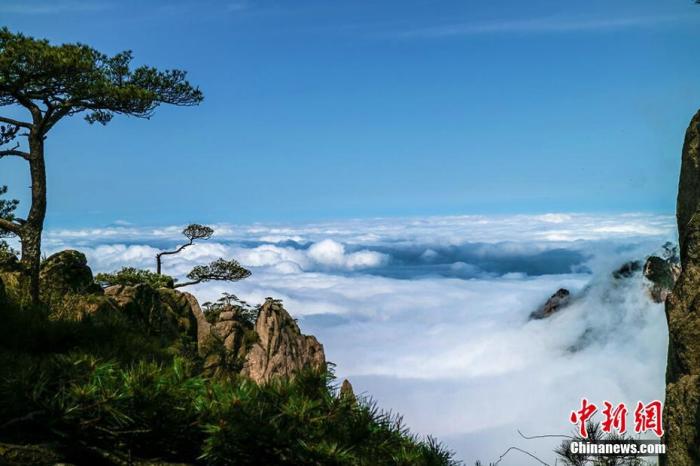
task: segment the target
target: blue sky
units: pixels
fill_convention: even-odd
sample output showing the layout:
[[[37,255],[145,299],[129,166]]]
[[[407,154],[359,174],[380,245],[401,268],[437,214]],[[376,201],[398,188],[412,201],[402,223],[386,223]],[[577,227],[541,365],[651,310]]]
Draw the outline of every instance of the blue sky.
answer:
[[[683,133],[692,114],[700,107],[700,7],[687,0],[593,0],[585,2],[537,1],[279,1],[3,1],[0,5],[0,22],[14,30],[60,42],[80,40],[108,53],[132,48],[138,63],[187,69],[207,100],[197,108],[162,108],[151,121],[117,118],[108,127],[89,126],[78,117],[55,128],[48,141],[49,227],[103,225],[119,220],[150,225],[192,222],[296,222],[331,218],[482,213],[673,211]],[[21,161],[2,160],[0,176],[16,198],[27,199],[28,171]]]

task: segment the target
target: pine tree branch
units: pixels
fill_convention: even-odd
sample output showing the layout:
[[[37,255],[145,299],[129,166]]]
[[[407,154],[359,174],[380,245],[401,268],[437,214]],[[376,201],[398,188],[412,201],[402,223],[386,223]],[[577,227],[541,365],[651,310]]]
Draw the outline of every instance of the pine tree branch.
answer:
[[[4,219],[0,218],[0,230],[5,230],[17,235],[21,234],[21,225],[18,224],[14,222]]]
[[[16,156],[24,159],[25,160],[29,161],[30,157],[29,153],[17,149],[21,146],[18,143],[10,149],[4,150],[0,150],[0,158],[8,156]]]
[[[0,116],[0,122],[12,125],[12,126],[16,126],[23,127],[28,129],[32,129],[32,124],[30,123],[17,120],[5,117]]]

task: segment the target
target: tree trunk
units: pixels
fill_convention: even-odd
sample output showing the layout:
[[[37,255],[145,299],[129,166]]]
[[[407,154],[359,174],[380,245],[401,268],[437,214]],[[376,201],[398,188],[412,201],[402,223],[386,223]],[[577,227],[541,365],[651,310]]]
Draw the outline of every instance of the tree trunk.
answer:
[[[35,133],[32,129],[29,136],[30,158],[29,162],[32,186],[32,197],[30,210],[25,224],[20,235],[22,246],[22,254],[21,261],[30,276],[30,295],[33,304],[38,304],[40,300],[40,292],[39,277],[41,261],[41,239],[47,206],[46,195],[46,176],[44,156],[44,143],[43,136]]]

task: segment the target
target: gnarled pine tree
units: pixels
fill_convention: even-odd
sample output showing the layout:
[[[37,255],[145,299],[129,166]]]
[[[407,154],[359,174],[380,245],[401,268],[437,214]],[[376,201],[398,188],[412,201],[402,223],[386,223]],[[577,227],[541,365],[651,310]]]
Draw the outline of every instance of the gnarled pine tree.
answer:
[[[146,118],[150,118],[159,105],[191,106],[200,103],[203,98],[201,91],[186,80],[186,72],[179,70],[160,71],[150,66],[131,68],[132,54],[129,50],[109,57],[84,44],[71,44],[53,45],[45,40],[39,40],[1,28],[0,33],[0,107],[9,107],[8,116],[0,115],[0,124],[6,125],[12,136],[27,138],[25,144],[16,143],[0,149],[0,158],[12,156],[28,161],[31,177],[31,205],[26,219],[0,219],[0,229],[19,235],[21,242],[21,261],[30,276],[30,290],[33,303],[39,302],[39,274],[41,250],[41,239],[47,204],[47,191],[44,146],[48,133],[63,118],[83,113],[87,122],[106,124],[117,114]],[[28,119],[16,118],[17,108],[28,112]]]
[[[221,258],[212,262],[208,265],[194,267],[187,276],[190,281],[183,283],[178,283],[174,285],[175,288],[193,285],[209,281],[228,281],[235,282],[246,278],[250,276],[251,272],[247,269],[239,264],[236,260],[226,260]],[[190,224],[181,231],[188,241],[173,250],[160,252],[156,256],[156,265],[157,275],[161,275],[162,271],[162,256],[178,254],[186,248],[193,245],[196,240],[207,240],[211,238],[215,231],[209,226],[197,224]]]
[[[214,232],[214,230],[207,226],[196,224],[191,224],[183,229],[182,234],[188,239],[187,243],[181,245],[174,250],[161,252],[156,255],[156,273],[161,275],[162,267],[162,256],[178,254],[186,248],[194,244],[195,240],[206,240],[210,239]]]

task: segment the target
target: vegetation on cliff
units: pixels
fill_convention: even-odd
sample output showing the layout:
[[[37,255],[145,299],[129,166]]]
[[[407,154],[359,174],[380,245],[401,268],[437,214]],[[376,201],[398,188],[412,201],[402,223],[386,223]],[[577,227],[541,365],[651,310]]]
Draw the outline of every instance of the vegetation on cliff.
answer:
[[[188,106],[199,104],[203,99],[203,93],[187,81],[185,72],[180,70],[161,71],[149,66],[132,67],[132,54],[129,50],[110,57],[82,43],[55,45],[46,40],[40,40],[0,27],[0,107],[9,107],[0,118],[0,158],[15,157],[27,161],[31,179],[31,204],[26,219],[0,217],[0,229],[21,237],[21,259],[29,278],[29,291],[32,303],[38,304],[40,300],[40,281],[39,277],[42,234],[47,207],[47,184],[45,154],[45,142],[51,130],[63,119],[82,113],[88,123],[107,124],[115,114],[148,119],[161,104]],[[21,110],[25,116],[18,116]]]
[[[252,307],[228,297],[208,306],[215,314],[197,320],[198,306],[190,295],[168,288],[157,289],[145,282],[111,286],[104,291],[86,278],[82,253],[67,251],[46,259],[42,272],[44,293],[63,296],[48,306],[35,307],[11,297],[27,292],[21,272],[1,272],[0,281],[10,292],[0,295],[0,318],[3,323],[0,356],[0,464],[53,464],[59,462],[96,465],[164,464],[397,465],[454,465],[449,452],[432,439],[420,440],[406,430],[399,417],[382,412],[371,401],[340,395],[330,369],[292,364],[293,374],[287,377],[266,373],[256,382],[255,360],[250,361],[250,377],[241,367],[206,369],[212,355],[198,345],[203,324],[211,335],[219,335],[215,329],[227,328],[230,335],[238,321],[250,348],[257,344],[270,360],[261,362],[267,367],[277,367],[287,352],[276,353],[264,343],[274,340],[276,349],[288,345],[295,353],[303,349],[307,338],[291,328],[293,322],[275,323],[290,318],[272,299],[262,309],[266,320],[257,327],[268,329],[261,337],[257,333]]]
[[[675,287],[666,301],[666,311],[669,333],[668,359],[666,377],[665,424],[664,428],[668,454],[661,458],[662,464],[677,466],[687,466],[700,464],[700,299],[700,218],[697,214],[700,207],[700,111],[693,118],[687,131],[683,151],[678,195],[677,212],[681,265],[681,272]]]

